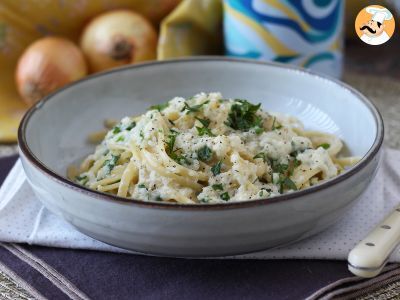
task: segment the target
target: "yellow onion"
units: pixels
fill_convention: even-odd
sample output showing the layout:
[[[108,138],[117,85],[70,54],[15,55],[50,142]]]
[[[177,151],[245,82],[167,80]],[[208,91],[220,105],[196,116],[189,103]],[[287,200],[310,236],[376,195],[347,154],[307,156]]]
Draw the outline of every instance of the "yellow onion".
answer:
[[[55,90],[75,80],[77,80],[87,75],[87,66],[83,55],[79,48],[71,41],[60,37],[46,37],[36,41],[28,47],[18,61],[16,72],[16,82],[18,90],[22,98],[27,104],[31,105],[38,101],[45,96]]]
[[[150,22],[140,15],[132,11],[126,10],[117,10],[102,14],[91,21],[85,28],[81,38],[80,46],[87,59],[92,72],[96,72],[115,67],[142,61],[151,60],[156,58],[157,39],[157,34]]]

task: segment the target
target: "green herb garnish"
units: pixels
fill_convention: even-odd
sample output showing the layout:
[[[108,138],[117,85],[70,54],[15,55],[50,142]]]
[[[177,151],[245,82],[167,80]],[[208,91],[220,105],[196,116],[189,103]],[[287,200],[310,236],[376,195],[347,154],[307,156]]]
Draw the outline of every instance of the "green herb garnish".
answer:
[[[229,192],[224,192],[226,193],[222,193],[220,196],[221,199],[225,201],[228,201],[230,198],[229,194],[227,193]]]
[[[125,126],[122,124],[121,123],[113,127],[112,132],[113,134],[117,134],[124,130],[128,130],[128,131],[132,129],[136,126],[136,122],[132,121],[129,125]]]
[[[112,132],[114,133],[112,134],[117,134],[121,132],[121,128],[118,126],[116,126],[114,127]]]
[[[172,157],[170,158],[172,158],[177,162],[182,165],[186,164],[187,165],[191,165],[191,161],[187,159],[188,158],[182,155],[178,155],[174,152]]]
[[[176,138],[176,137],[179,133],[173,130],[171,130],[171,132],[168,136],[168,140],[166,142],[166,151],[169,156],[172,157],[173,153],[174,155],[174,151],[173,149],[175,144]]]
[[[330,144],[328,143],[322,143],[324,144],[320,144],[317,148],[321,147],[325,149],[326,150],[330,148]]]
[[[149,110],[157,110],[161,112],[162,111],[169,106],[169,102],[164,103],[160,104],[159,104],[151,106],[150,106]]]
[[[145,184],[140,184],[139,183],[138,188],[145,188],[147,191],[147,186],[146,188]]]
[[[281,180],[281,186],[282,188],[286,188],[292,190],[297,190],[297,188],[295,184],[289,177],[286,177]]]
[[[254,128],[256,134],[258,135],[262,133],[263,131],[264,133],[264,128],[258,126]]]
[[[288,164],[281,164],[276,161],[277,160],[272,160],[271,163],[271,167],[274,173],[278,173],[282,174],[286,172],[288,168]]]
[[[217,191],[218,190],[223,191],[223,185],[221,184],[213,184],[212,186],[213,190]]]
[[[283,126],[282,125],[278,123],[276,125],[276,117],[273,117],[272,130],[279,129],[281,129]]]
[[[295,190],[297,190],[297,188],[293,181],[290,178],[293,174],[295,168],[299,166],[302,162],[295,158],[294,159],[289,161],[289,164],[285,164],[279,163],[275,160],[271,160],[271,167],[273,172],[275,173],[279,173],[279,179],[277,183],[280,187],[279,192],[282,193],[285,188]]]
[[[252,158],[255,159],[260,158],[264,161],[262,162],[266,162],[268,159],[267,160],[267,155],[265,153],[261,152],[257,154]]]
[[[136,122],[133,121],[124,129],[130,131],[132,129],[136,126]]]
[[[296,158],[295,158],[289,162],[288,171],[289,172],[287,172],[289,176],[292,176],[295,168],[296,168],[301,165],[301,161]]]
[[[297,190],[297,188],[295,184],[288,176],[280,175],[277,184],[279,184],[279,193],[283,194],[284,189],[295,190]]]
[[[115,167],[120,157],[120,155],[117,155],[111,154],[111,158],[105,161],[103,165],[106,169],[106,175],[109,175],[111,172]]]
[[[184,102],[184,106],[181,111],[182,112],[186,110],[187,110],[186,114],[189,114],[191,112],[196,112],[200,111],[200,110],[204,105],[209,103],[209,100],[206,101],[200,104],[192,106],[188,106],[190,105],[186,102]]]
[[[221,171],[222,161],[218,161],[217,164],[216,164],[211,168],[211,172],[212,172],[214,176],[216,176],[221,173]]]
[[[209,119],[205,119],[197,118],[196,116],[196,118],[204,127],[208,127],[210,123],[210,120]]]
[[[115,141],[117,142],[121,142],[125,140],[124,136],[122,136],[118,137],[119,138]]]
[[[76,176],[75,179],[77,181],[82,185],[86,185],[86,184],[89,180],[88,176],[84,175],[78,175],[80,176]]]
[[[213,153],[211,149],[207,146],[204,146],[198,150],[197,151],[197,155],[199,159],[200,160],[206,162],[210,161],[212,157]]]
[[[277,163],[279,162],[276,160],[271,160],[271,166],[272,170],[274,173],[278,173],[287,176],[292,176],[295,168],[297,168],[300,164],[301,166],[301,161],[297,160],[297,159],[295,156],[291,161],[290,159],[288,164]]]
[[[171,132],[168,136],[168,140],[166,142],[166,151],[169,157],[178,163],[182,165],[184,164],[189,165],[191,164],[190,160],[188,160],[185,156],[181,155],[179,155],[175,152],[178,150],[174,150],[174,147],[177,135],[179,134],[177,131],[171,130]]]
[[[212,132],[208,127],[210,123],[210,120],[206,119],[196,118],[203,126],[204,127],[200,127],[196,126],[196,128],[198,132],[199,136],[207,135],[210,136],[215,136]]]
[[[263,131],[262,126],[262,118],[256,115],[256,113],[262,104],[254,105],[250,103],[246,100],[239,100],[237,99],[235,103],[231,107],[227,120],[225,124],[235,130],[248,131],[253,128],[257,134],[261,133]]]
[[[208,136],[215,136],[211,131],[209,128],[205,127],[197,127],[196,125],[197,132],[198,130],[198,135],[201,136],[207,135]]]

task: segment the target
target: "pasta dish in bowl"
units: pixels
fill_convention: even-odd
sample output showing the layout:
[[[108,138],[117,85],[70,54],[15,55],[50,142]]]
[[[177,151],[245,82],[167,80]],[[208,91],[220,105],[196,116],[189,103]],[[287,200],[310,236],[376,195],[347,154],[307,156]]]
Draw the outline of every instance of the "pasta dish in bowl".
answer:
[[[31,108],[22,120],[18,134],[21,160],[27,179],[38,199],[52,212],[63,218],[86,235],[116,246],[145,253],[173,256],[222,256],[257,251],[301,239],[320,232],[337,221],[367,189],[379,166],[384,132],[382,119],[377,109],[368,99],[348,85],[322,75],[286,65],[217,57],[207,57],[146,63],[96,74],[57,91]],[[103,123],[107,129],[98,133]]]
[[[88,156],[81,165],[79,175],[72,171],[69,178],[91,189],[145,201],[162,201],[186,204],[203,203],[222,203],[267,198],[309,187],[337,176],[348,166],[354,164],[359,159],[352,157],[337,157],[343,145],[340,139],[334,135],[315,131],[306,131],[299,120],[293,117],[274,115],[264,111],[260,106],[243,99],[224,99],[220,93],[200,93],[188,99],[177,97],[163,104],[153,106],[145,113],[136,117],[126,117],[110,129],[94,153]]]

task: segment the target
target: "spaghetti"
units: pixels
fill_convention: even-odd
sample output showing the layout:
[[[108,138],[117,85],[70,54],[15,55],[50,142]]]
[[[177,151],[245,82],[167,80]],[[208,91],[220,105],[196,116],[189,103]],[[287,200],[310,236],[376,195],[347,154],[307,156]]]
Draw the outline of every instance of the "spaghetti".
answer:
[[[221,203],[266,198],[306,188],[337,176],[348,166],[356,163],[359,159],[350,157],[337,158],[343,146],[339,138],[330,134],[305,130],[300,122],[295,118],[267,113],[260,108],[260,104],[255,105],[245,100],[233,99],[224,99],[220,93],[200,93],[189,99],[177,97],[164,104],[151,107],[147,112],[137,117],[126,117],[109,130],[93,154],[89,155],[82,163],[80,169],[69,175],[76,182],[92,189],[125,197],[149,201],[163,201],[187,204],[198,203]]]

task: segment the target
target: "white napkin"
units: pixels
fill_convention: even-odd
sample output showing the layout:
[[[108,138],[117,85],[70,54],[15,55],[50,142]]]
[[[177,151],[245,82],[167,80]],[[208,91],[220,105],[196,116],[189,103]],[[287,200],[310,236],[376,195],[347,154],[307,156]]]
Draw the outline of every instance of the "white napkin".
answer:
[[[272,259],[338,259],[343,260],[347,259],[348,252],[380,221],[400,202],[400,151],[394,150],[385,150],[383,163],[376,177],[354,207],[346,213],[343,219],[325,231],[313,237],[287,246],[244,255],[237,256],[233,258]],[[0,241],[22,243],[66,248],[87,249],[117,252],[128,252],[125,250],[110,246],[86,236],[80,233],[70,225],[47,210],[34,195],[27,181],[19,160],[8,176],[0,190]],[[398,248],[391,256],[391,261],[400,263],[400,252]]]

